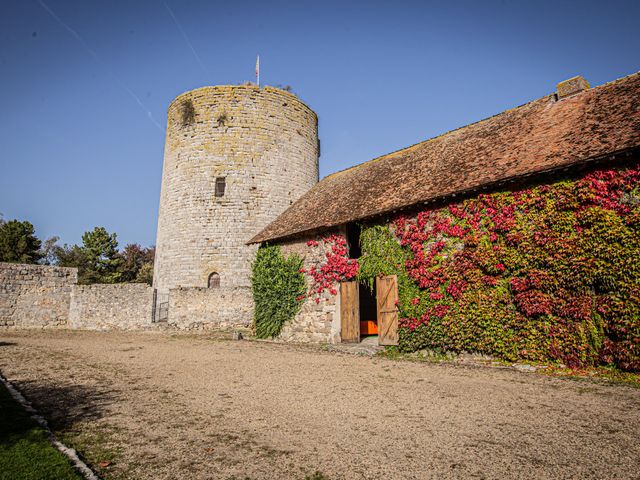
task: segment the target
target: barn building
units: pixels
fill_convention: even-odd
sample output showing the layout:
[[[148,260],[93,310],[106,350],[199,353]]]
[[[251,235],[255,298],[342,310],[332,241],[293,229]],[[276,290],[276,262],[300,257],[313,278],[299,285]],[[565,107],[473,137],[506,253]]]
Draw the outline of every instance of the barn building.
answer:
[[[312,287],[318,283],[318,273],[341,238],[346,240],[349,257],[357,260],[361,253],[359,236],[363,225],[392,226],[399,215],[412,219],[422,210],[444,207],[488,193],[540,186],[560,178],[581,179],[597,168],[639,164],[640,156],[640,74],[636,74],[593,88],[580,76],[558,84],[556,92],[489,118],[328,176],[315,185],[298,200],[250,240],[249,244],[279,244],[285,255],[296,253],[303,257],[307,281]],[[295,318],[283,326],[279,337],[284,340],[323,342],[355,342],[367,333],[377,333],[380,344],[392,345],[398,342],[397,282],[394,276],[379,275],[373,289],[343,276],[340,283],[332,288],[320,288],[302,300],[303,304]],[[637,189],[629,197],[631,202],[639,202]]]

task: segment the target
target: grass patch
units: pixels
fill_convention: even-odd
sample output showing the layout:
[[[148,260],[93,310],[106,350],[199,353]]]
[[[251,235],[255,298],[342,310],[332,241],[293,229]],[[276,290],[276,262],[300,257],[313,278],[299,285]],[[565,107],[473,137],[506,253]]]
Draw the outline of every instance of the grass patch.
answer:
[[[593,380],[615,384],[621,384],[636,388],[640,388],[640,373],[622,371],[614,366],[601,366],[579,369],[571,369],[552,366],[539,372],[548,376],[561,377],[565,377],[574,380]]]
[[[318,471],[317,471],[313,473],[313,474],[305,476],[305,480],[329,480],[329,477],[325,476],[322,472]]]
[[[411,353],[406,353],[402,352],[395,346],[389,346],[382,350],[377,352],[375,356],[385,358],[392,360],[402,361],[423,362],[436,363],[451,362],[455,360],[455,356],[452,355],[445,352],[431,351],[427,354],[420,351]]]
[[[4,384],[0,384],[0,480],[77,480],[82,478],[71,465],[70,461],[49,443],[46,431],[37,425],[24,410],[11,396]]]
[[[99,476],[114,479],[119,479],[136,478],[128,476],[123,473],[129,467],[124,465],[120,464],[120,459],[124,449],[113,442],[113,437],[116,432],[112,427],[94,425],[90,432],[82,432],[68,431],[57,433],[56,434],[66,445],[82,453],[83,459]]]
[[[622,384],[640,389],[640,373],[623,371],[612,365],[608,366],[599,366],[574,369],[556,365],[542,364],[535,362],[528,362],[537,369],[535,373],[552,377],[559,377],[574,380],[593,380],[597,382],[607,382],[613,384]],[[420,352],[406,353],[401,352],[397,347],[391,346],[377,353],[376,357],[386,358],[390,360],[415,362],[444,363],[455,365],[462,365],[456,355],[443,352],[431,352],[427,355]],[[499,366],[513,366],[514,363],[496,358],[492,358],[490,362],[479,362],[474,363],[478,366],[494,367]]]

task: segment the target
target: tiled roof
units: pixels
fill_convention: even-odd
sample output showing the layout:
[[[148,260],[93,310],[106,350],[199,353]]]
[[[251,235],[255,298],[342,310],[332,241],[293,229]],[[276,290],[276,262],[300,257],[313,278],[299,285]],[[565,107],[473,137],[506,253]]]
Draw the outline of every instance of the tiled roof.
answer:
[[[555,94],[547,96],[481,121],[325,177],[248,243],[257,243],[291,236],[307,231],[320,229],[372,217],[428,201],[533,174],[565,167],[640,146],[640,72],[606,84],[559,100]]]

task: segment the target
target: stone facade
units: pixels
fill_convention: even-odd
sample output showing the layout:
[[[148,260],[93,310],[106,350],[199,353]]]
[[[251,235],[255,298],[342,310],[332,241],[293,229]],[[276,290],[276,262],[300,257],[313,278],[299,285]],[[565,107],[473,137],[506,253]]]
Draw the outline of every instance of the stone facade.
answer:
[[[154,286],[161,295],[176,287],[207,287],[209,276],[214,272],[218,273],[221,287],[250,287],[250,266],[258,245],[245,245],[255,234],[273,220],[318,181],[318,159],[319,151],[316,114],[292,94],[272,87],[242,86],[202,87],[178,96],[169,107],[155,259]],[[224,196],[216,196],[216,179],[225,180]],[[244,301],[237,305],[242,310]]]
[[[326,343],[340,343],[341,339],[340,306],[340,292],[338,287],[337,294],[333,296],[327,289],[321,294],[319,303],[315,302],[316,295],[305,298],[300,311],[292,321],[285,324],[278,339],[286,341]],[[293,240],[280,242],[282,252],[285,257],[295,253],[304,259],[303,267],[307,272],[311,266],[319,267],[326,259],[326,252],[331,251],[331,245],[323,242],[320,236],[312,235],[308,236],[301,236]],[[345,228],[340,228],[323,232],[327,236],[334,234],[345,235]],[[312,248],[307,244],[310,239],[318,242],[318,246]],[[309,274],[305,274],[307,284],[311,285],[312,279]]]
[[[253,314],[253,302],[251,288],[220,287],[215,289],[207,288],[178,288],[170,290],[169,297],[168,326],[181,330],[232,329],[248,329],[252,326]]]
[[[145,284],[95,284],[93,285],[74,285],[71,294],[69,317],[69,328],[78,329],[101,330],[128,330],[152,328],[153,288]]]
[[[33,265],[6,263],[0,263],[0,326],[10,326],[28,328],[63,327],[67,325],[72,286],[77,282],[77,269],[51,266]]]

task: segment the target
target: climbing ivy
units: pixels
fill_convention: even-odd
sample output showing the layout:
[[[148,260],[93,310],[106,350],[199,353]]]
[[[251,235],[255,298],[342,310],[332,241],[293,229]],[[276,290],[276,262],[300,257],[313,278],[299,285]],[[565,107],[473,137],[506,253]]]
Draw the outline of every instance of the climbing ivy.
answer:
[[[257,338],[277,337],[286,322],[292,320],[301,308],[301,302],[297,299],[306,293],[306,283],[301,269],[303,261],[298,255],[292,255],[287,258],[284,257],[279,246],[264,246],[258,249],[256,258],[252,267],[252,287],[255,306],[254,323]]]
[[[333,234],[322,238],[321,239],[323,250],[326,246],[330,246],[330,250],[325,251],[324,261],[316,265],[312,265],[309,269],[300,269],[301,273],[307,273],[310,277],[313,280],[308,293],[308,297],[315,297],[315,302],[319,303],[321,294],[327,289],[331,295],[337,295],[337,283],[356,277],[358,272],[359,265],[357,259],[350,259],[345,236]],[[320,246],[319,242],[312,239],[307,242],[307,246],[311,248],[316,248]],[[302,301],[302,296],[297,299]]]
[[[368,284],[369,288],[373,290],[374,286],[374,280],[376,276],[397,274],[402,277],[404,272],[403,267],[406,261],[409,257],[408,252],[401,247],[398,241],[394,239],[393,235],[386,225],[361,226],[360,245],[364,254],[359,260],[360,266],[357,279],[361,282]]]
[[[426,209],[410,217],[398,216],[390,224],[364,227],[361,236],[362,255],[358,277],[371,285],[376,275],[397,274],[399,287],[400,349],[408,352],[426,348],[454,351],[471,351],[493,355],[509,361],[522,360],[558,362],[575,368],[597,364],[613,364],[625,370],[640,370],[640,169],[640,164],[622,168],[602,168],[577,179],[561,180],[551,184],[481,195],[440,208]]]

